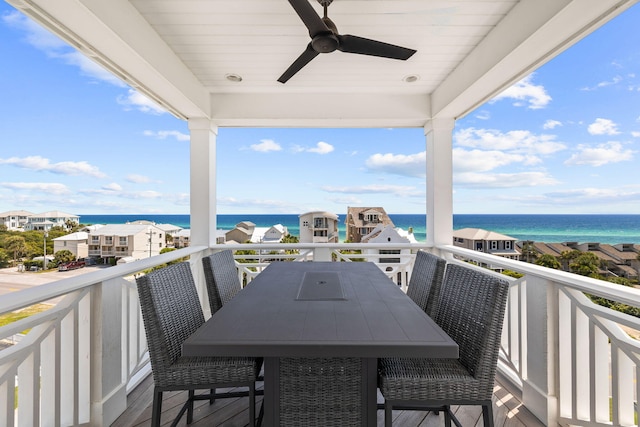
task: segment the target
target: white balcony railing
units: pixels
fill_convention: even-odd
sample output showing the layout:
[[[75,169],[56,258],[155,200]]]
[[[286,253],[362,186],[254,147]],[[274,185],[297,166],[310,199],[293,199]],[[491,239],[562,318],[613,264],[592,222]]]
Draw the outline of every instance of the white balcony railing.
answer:
[[[126,394],[150,372],[134,277],[142,270],[188,256],[206,309],[204,277],[200,265],[200,258],[218,249],[252,249],[256,255],[236,255],[240,277],[248,283],[273,260],[347,262],[385,258],[401,261],[377,265],[395,281],[405,288],[413,263],[412,253],[421,248],[446,256],[451,263],[464,258],[525,274],[521,279],[510,278],[511,289],[503,336],[503,347],[499,368],[501,374],[521,390],[521,401],[547,425],[579,425],[584,426],[637,425],[635,407],[637,401],[640,343],[624,331],[640,330],[640,319],[593,304],[584,292],[636,307],[640,306],[640,291],[621,286],[451,246],[427,249],[422,245],[321,244],[257,245],[224,245],[213,248],[191,247],[131,263],[116,266],[5,295],[0,303],[0,314],[53,300],[49,310],[0,328],[0,339],[8,340],[17,335],[23,337],[0,352],[0,403],[0,425],[108,425],[126,408]],[[373,253],[380,249],[399,249],[401,254],[383,255]]]

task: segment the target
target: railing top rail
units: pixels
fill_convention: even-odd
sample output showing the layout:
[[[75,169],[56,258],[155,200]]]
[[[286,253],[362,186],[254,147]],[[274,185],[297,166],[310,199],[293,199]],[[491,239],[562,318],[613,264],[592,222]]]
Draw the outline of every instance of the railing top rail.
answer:
[[[0,313],[5,313],[65,295],[70,292],[108,280],[127,276],[142,270],[154,267],[159,264],[168,262],[200,252],[207,249],[205,246],[193,246],[125,264],[118,265],[92,272],[21,290],[3,295],[0,301]]]
[[[454,246],[455,245],[442,245],[437,248],[442,251],[507,269],[550,280],[568,287],[626,304],[636,307],[640,307],[640,290],[633,288],[567,272],[551,269],[533,264],[523,262]]]

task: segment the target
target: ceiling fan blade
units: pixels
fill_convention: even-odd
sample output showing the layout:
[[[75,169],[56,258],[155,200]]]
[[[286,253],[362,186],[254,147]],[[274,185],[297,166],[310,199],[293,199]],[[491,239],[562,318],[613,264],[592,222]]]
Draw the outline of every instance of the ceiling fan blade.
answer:
[[[309,31],[309,33],[312,38],[321,33],[331,32],[329,29],[311,5],[308,0],[289,0],[289,2],[292,6]]]
[[[280,77],[278,81],[282,83],[286,83],[286,82],[319,54],[312,47],[310,42],[304,52],[300,55]]]
[[[416,50],[390,44],[360,37],[351,35],[338,35],[339,43],[338,50],[348,53],[352,53],[397,59],[402,60],[406,60],[416,53]]]

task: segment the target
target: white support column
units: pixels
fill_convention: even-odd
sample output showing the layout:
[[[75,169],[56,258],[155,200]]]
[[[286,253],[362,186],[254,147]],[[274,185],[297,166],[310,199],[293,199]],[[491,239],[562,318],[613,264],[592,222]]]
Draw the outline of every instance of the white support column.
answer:
[[[525,375],[522,392],[522,402],[530,411],[546,425],[558,425],[558,406],[556,392],[557,386],[558,370],[556,361],[558,356],[557,351],[559,343],[559,338],[556,332],[559,326],[558,311],[558,290],[551,281],[528,275],[526,283],[526,349],[523,353],[526,365]],[[568,324],[562,327],[570,327]]]
[[[424,128],[426,139],[426,180],[427,244],[431,246],[436,245],[453,244],[453,199],[452,132],[456,121],[452,118],[430,120]]]
[[[209,119],[203,118],[189,119],[190,139],[190,215],[191,245],[215,245],[216,241],[217,212],[216,189],[216,140],[218,129]]]

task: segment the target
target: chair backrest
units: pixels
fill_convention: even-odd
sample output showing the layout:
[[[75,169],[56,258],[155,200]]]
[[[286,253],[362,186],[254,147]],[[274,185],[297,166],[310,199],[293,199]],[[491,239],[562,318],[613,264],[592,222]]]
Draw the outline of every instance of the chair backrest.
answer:
[[[417,251],[411,276],[407,290],[407,295],[430,316],[434,317],[438,310],[441,288],[446,265],[446,261],[442,258],[424,251]]]
[[[138,292],[149,352],[154,378],[159,375],[181,355],[182,342],[198,329],[205,321],[189,262],[183,262],[165,267],[147,274],[136,279]]]
[[[493,387],[501,337],[502,328],[509,286],[507,281],[486,273],[457,264],[449,264],[446,269],[445,277],[442,285],[440,307],[435,318],[436,323],[459,345],[459,360],[475,378],[487,380],[488,387]]]
[[[202,258],[204,272],[211,311],[211,315],[218,311],[222,306],[228,302],[242,289],[232,252],[231,250],[224,250]]]

